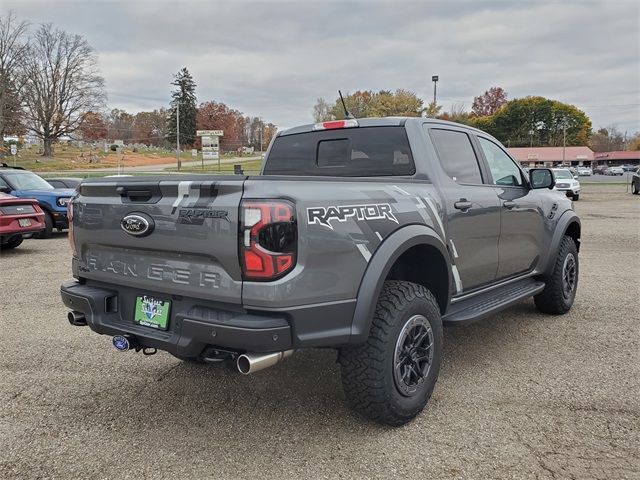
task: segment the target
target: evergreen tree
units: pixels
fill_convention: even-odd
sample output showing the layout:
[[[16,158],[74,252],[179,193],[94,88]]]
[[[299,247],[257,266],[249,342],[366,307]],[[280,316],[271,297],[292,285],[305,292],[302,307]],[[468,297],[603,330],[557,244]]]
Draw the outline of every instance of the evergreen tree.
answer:
[[[190,146],[194,144],[196,139],[196,123],[197,113],[195,89],[196,85],[191,75],[185,67],[174,76],[174,80],[171,84],[176,87],[172,94],[171,106],[169,110],[168,122],[167,126],[168,140],[171,144],[176,144],[176,130],[177,126],[176,117],[179,103],[180,124],[179,126],[180,132],[180,142],[181,148]]]

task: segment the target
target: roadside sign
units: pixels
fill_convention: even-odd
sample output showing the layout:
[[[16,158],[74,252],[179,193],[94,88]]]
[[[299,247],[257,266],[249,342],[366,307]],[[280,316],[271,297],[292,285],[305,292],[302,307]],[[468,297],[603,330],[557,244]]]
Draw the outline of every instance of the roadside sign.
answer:
[[[219,138],[223,136],[223,130],[197,130],[197,136],[201,136],[202,150],[202,163],[204,169],[204,159],[218,159],[218,168],[220,171],[221,165],[220,166],[219,143]]]
[[[219,136],[215,135],[202,135],[202,153],[203,159],[219,159]]]
[[[223,130],[197,130],[196,135],[199,136],[217,136],[219,137],[223,136]]]
[[[13,144],[10,147],[11,155],[16,155],[17,153],[17,145]]]
[[[192,152],[192,157],[197,157],[197,153],[198,153],[197,149],[192,149],[191,154]]]

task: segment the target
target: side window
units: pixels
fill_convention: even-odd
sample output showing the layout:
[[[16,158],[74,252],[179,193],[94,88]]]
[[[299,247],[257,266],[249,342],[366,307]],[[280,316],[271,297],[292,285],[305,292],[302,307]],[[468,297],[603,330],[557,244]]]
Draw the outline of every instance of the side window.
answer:
[[[523,181],[521,172],[512,159],[497,145],[491,141],[481,137],[478,137],[479,142],[487,161],[495,185],[510,186],[523,186]]]
[[[11,188],[5,181],[1,176],[0,179],[0,187],[5,187],[11,190]]]
[[[443,168],[452,180],[458,183],[467,184],[482,184],[482,179],[478,162],[469,137],[466,133],[457,131],[440,129],[431,129],[430,133],[439,157],[440,162]]]
[[[61,181],[55,180],[51,180],[47,182],[54,186],[52,187],[59,188],[66,188],[66,184],[65,186]]]

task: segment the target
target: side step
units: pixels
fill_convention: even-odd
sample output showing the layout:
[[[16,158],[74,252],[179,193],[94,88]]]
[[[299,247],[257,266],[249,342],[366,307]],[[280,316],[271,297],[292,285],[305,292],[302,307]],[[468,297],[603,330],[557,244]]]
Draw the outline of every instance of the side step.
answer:
[[[525,279],[501,288],[497,288],[486,293],[478,295],[451,305],[450,310],[443,318],[443,324],[451,326],[456,325],[464,325],[479,320],[483,319],[495,313],[505,309],[521,301],[540,293],[545,288],[545,283],[531,279]]]

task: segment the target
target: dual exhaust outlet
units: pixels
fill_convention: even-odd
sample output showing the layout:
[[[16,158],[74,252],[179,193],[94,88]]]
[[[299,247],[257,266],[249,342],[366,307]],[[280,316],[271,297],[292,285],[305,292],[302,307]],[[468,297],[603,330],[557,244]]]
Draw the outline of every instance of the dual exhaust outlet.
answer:
[[[239,372],[244,375],[248,375],[275,365],[284,359],[291,356],[295,350],[288,350],[284,351],[264,354],[262,353],[246,353],[239,356],[236,361],[236,365]],[[134,348],[137,344],[131,336],[126,336],[118,335],[113,338],[113,344],[116,349],[120,351],[126,351]],[[84,313],[76,311],[72,311],[68,313],[68,320],[71,325],[76,326],[87,326],[86,318]]]

